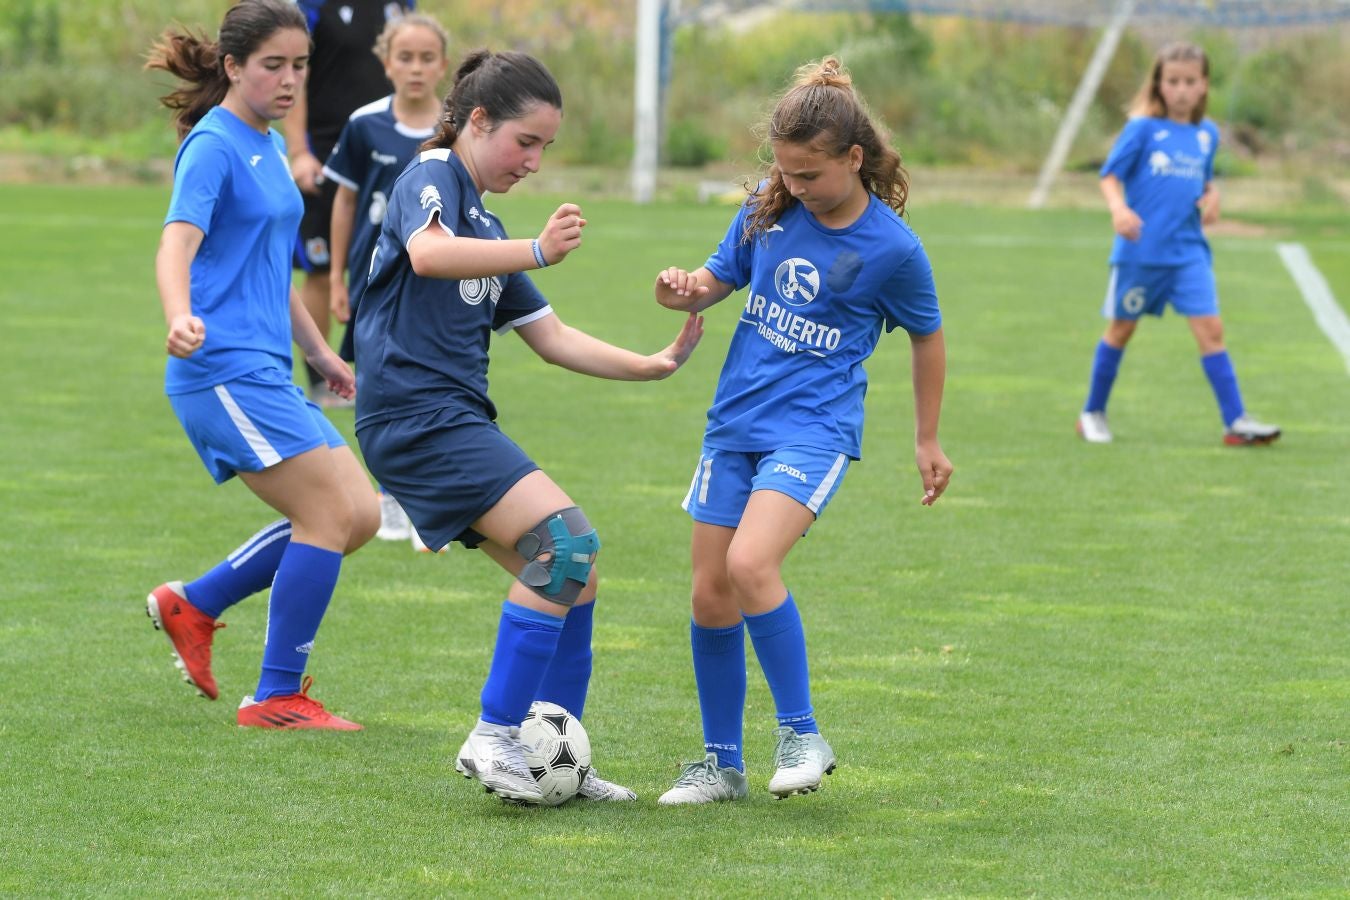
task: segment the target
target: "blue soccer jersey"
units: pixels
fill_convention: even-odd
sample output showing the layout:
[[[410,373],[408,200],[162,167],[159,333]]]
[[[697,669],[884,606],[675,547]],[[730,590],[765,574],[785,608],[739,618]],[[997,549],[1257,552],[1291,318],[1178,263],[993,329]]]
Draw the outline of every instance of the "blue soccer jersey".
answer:
[[[290,373],[292,332],[290,319],[291,253],[303,208],[300,194],[291,176],[283,139],[274,129],[264,135],[218,105],[210,110],[184,139],[176,157],[173,193],[165,223],[186,222],[202,230],[204,237],[190,269],[191,311],[206,324],[203,345],[188,358],[169,357],[166,369],[166,393],[177,394],[208,388],[259,369],[276,366]]]
[[[452,236],[492,240],[507,238],[498,218],[484,210],[481,198],[463,163],[448,149],[426,150],[413,159],[396,181],[374,251],[368,282],[356,320],[355,353],[357,360],[357,426],[457,406],[493,420],[497,413],[487,394],[488,350],[492,332],[504,332],[552,313],[547,302],[524,273],[459,280],[418,276],[413,271],[406,248],[411,239],[426,229],[439,227]]]
[[[745,241],[742,234],[752,198],[740,210],[706,267],[720,282],[750,288],[727,354],[708,419],[705,444],[719,449],[760,452],[798,444],[860,457],[867,377],[862,364],[876,347],[883,328],[888,332],[898,327],[919,335],[931,334],[942,325],[931,268],[919,239],[893,210],[873,195],[866,210],[853,224],[841,229],[824,228],[803,206],[794,202],[765,235]]]
[[[325,175],[356,193],[356,219],[351,235],[347,264],[354,286],[364,282],[368,273],[371,255],[387,207],[389,193],[397,177],[422,143],[434,134],[435,128],[413,129],[399,122],[394,116],[392,94],[357,109],[348,120],[323,169]]]
[[[1208,118],[1197,125],[1178,123],[1165,118],[1142,117],[1129,120],[1100,170],[1100,176],[1114,175],[1124,186],[1126,201],[1143,222],[1138,242],[1116,235],[1110,260],[1111,264],[1135,264],[1149,266],[1174,266],[1210,260],[1210,250],[1201,225],[1201,215],[1196,204],[1213,176],[1215,154],[1219,144],[1219,131]]]

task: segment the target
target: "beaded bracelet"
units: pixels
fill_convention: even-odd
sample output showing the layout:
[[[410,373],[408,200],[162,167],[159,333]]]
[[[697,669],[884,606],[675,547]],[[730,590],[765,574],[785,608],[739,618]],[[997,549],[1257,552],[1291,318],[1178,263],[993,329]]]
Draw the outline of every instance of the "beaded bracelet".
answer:
[[[549,265],[542,252],[538,239],[532,239],[531,244],[531,248],[536,262],[539,268],[544,268]]]

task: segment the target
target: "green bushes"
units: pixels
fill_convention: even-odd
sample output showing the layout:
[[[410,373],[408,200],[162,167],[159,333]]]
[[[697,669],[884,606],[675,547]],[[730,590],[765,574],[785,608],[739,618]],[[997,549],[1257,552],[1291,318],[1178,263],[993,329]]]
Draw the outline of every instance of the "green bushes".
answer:
[[[853,11],[827,14],[782,13],[737,32],[727,25],[685,25],[674,33],[665,106],[663,164],[696,167],[723,160],[744,168],[756,162],[759,125],[798,65],[831,53],[840,55],[875,114],[888,126],[907,161],[926,165],[961,164],[1030,172],[1039,165],[1097,41],[1094,30]],[[172,132],[155,98],[168,88],[168,77],[141,72],[142,55],[158,33],[175,20],[215,28],[221,4],[210,0],[107,0],[71,16],[59,0],[11,0],[0,9],[0,127],[8,134],[56,130],[85,145],[101,141],[112,153],[172,153]],[[628,164],[633,146],[633,21],[604,0],[511,0],[509,16],[499,0],[423,0],[418,6],[441,19],[452,33],[454,55],[479,45],[529,50],[548,63],[564,88],[566,124],[550,154],[562,162],[614,167]],[[1208,49],[1213,63],[1210,112],[1225,130],[1228,170],[1245,171],[1267,159],[1347,165],[1350,150],[1350,58],[1346,27],[1268,36],[1259,47],[1249,33],[1203,32],[1190,36]],[[1105,154],[1154,55],[1154,39],[1126,33],[1070,155],[1070,167],[1090,170]],[[154,134],[158,124],[165,141],[113,140],[110,134]],[[553,24],[533,28],[526,7]]]

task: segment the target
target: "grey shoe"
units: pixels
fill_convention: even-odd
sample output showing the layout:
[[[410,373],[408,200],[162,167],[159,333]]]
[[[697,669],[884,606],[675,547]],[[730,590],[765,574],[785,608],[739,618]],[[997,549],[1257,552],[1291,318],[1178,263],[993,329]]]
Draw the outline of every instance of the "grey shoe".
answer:
[[[769,791],[779,799],[795,794],[807,794],[819,788],[825,774],[832,773],[837,763],[836,756],[828,744],[818,733],[798,734],[786,726],[775,729],[778,741],[775,753],[776,772],[769,784]]]
[[[703,760],[686,764],[672,787],[657,800],[660,805],[696,804],[745,799],[748,795],[748,781],[746,776],[732,767],[718,767],[716,753],[708,753]]]
[[[477,778],[488,793],[494,793],[505,799],[533,803],[542,800],[543,792],[531,774],[524,756],[525,746],[520,742],[520,728],[487,723],[480,719],[458,753],[455,769],[467,778]]]
[[[638,798],[634,791],[620,785],[599,778],[593,767],[587,773],[577,792],[577,797],[584,800],[595,801],[608,801],[615,802],[634,801]]]

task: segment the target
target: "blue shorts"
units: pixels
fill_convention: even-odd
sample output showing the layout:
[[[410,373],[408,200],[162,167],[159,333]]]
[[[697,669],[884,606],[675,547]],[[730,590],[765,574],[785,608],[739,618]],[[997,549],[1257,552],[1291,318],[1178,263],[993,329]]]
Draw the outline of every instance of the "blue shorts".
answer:
[[[449,408],[365,425],[356,433],[366,465],[385,491],[398,500],[429,550],[437,550],[456,539],[468,547],[476,547],[485,538],[469,527],[493,507],[515,483],[539,467],[491,421],[470,410]]]
[[[303,391],[294,384],[289,373],[266,367],[208,389],[169,396],[170,404],[202,461],[217,483],[223,483],[239,472],[257,472],[318,447],[346,447],[345,440],[316,405],[307,400]]]
[[[1166,305],[1170,303],[1177,313],[1188,317],[1217,315],[1219,311],[1216,286],[1212,267],[1208,261],[1198,261],[1180,266],[1145,266],[1126,264],[1113,266],[1103,307],[1103,316],[1111,319],[1136,320],[1143,315],[1161,316]]]
[[[734,528],[738,526],[751,493],[758,490],[771,490],[784,494],[801,503],[817,517],[837,491],[851,461],[847,454],[802,446],[791,446],[768,452],[749,452],[722,450],[704,445],[688,492],[681,505],[698,522]]]

